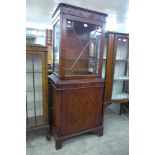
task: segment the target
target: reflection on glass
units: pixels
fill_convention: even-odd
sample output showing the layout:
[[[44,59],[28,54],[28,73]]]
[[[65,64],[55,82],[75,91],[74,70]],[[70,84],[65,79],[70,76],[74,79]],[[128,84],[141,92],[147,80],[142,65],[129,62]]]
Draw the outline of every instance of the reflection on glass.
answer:
[[[58,73],[59,69],[59,59],[60,45],[60,21],[58,21],[54,26],[54,49],[53,53],[54,59],[54,69],[53,67],[54,71],[54,72]]]
[[[69,20],[67,20],[66,23],[66,31],[67,35],[66,41],[65,60],[65,74],[66,76],[75,75],[93,75],[98,74],[99,54],[100,44],[101,26],[93,24],[85,23],[77,21]]]

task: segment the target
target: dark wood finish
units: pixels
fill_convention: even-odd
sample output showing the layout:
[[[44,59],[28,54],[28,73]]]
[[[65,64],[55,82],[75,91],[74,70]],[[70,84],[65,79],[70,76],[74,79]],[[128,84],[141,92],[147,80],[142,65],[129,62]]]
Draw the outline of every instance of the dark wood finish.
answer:
[[[60,56],[59,69],[59,73],[53,73],[61,79],[65,80],[76,79],[84,79],[97,78],[95,77],[101,78],[101,73],[103,60],[101,59],[99,59],[99,73],[96,75],[90,75],[90,74],[82,76],[80,74],[73,76],[65,76],[65,66],[66,62],[68,64],[72,61],[68,62],[69,61],[65,60],[65,55],[67,55],[68,51],[70,54],[70,59],[73,52],[78,54],[80,50],[80,43],[75,41],[75,34],[72,33],[74,32],[70,32],[71,35],[69,36],[67,32],[68,32],[66,28],[66,21],[67,19],[79,22],[94,24],[100,25],[102,27],[101,36],[101,42],[100,51],[102,51],[104,46],[104,39],[105,31],[104,33],[105,25],[105,19],[107,15],[103,13],[97,13],[96,11],[84,9],[79,7],[74,6],[65,4],[64,3],[60,3],[53,15],[53,27],[57,22],[59,19],[60,23],[60,29],[61,33],[60,40]],[[89,13],[87,12],[92,13],[92,18],[86,18],[84,14],[84,13],[77,15],[79,14],[74,12],[80,12],[81,10],[85,12],[86,14]],[[63,9],[67,9],[74,8],[75,10],[73,11],[63,12]],[[104,18],[104,20],[98,20],[94,17],[99,16],[102,18]],[[83,65],[87,66],[87,62],[86,61],[84,62],[83,60]],[[99,52],[101,58],[103,52]],[[89,40],[89,38],[84,41],[86,42],[90,41]],[[70,44],[69,45],[71,38],[72,43]],[[86,51],[84,56],[83,54],[83,57],[86,56],[86,52],[87,53]],[[53,38],[55,38],[54,36],[54,32],[53,34]],[[55,52],[55,49],[53,49],[53,52]],[[55,57],[53,57],[53,60],[55,60]],[[55,42],[55,40],[52,41]],[[79,64],[82,65],[82,63]],[[54,29],[53,32],[55,31]]]
[[[67,14],[75,16],[80,17],[86,18],[99,21],[105,22],[107,15],[107,14],[99,12],[92,10],[88,10],[90,9],[82,8],[77,6],[69,5],[71,4],[60,3],[56,9],[52,16],[52,18],[54,18],[58,16],[58,14]]]
[[[104,102],[109,102],[111,101],[112,85],[112,80],[113,82],[112,78],[114,77],[111,76],[113,72],[112,73],[113,69],[112,71],[113,62],[113,58],[114,42],[114,35],[112,34],[110,35],[106,35],[107,39],[107,56],[106,71],[106,78],[105,76],[106,81],[105,88],[106,92],[105,90]]]
[[[48,81],[48,119],[50,127],[50,131],[52,129],[53,125],[53,112],[52,99],[51,95],[52,93],[52,87],[50,83],[50,81]]]
[[[102,103],[103,89],[104,83],[101,79],[85,80],[78,80],[64,81],[58,80],[53,74],[51,78],[51,83],[53,87],[53,107],[56,114],[54,112],[54,126],[60,128],[56,130],[58,135],[67,135],[75,132],[79,132],[87,129],[96,127],[97,126],[102,125]]]
[[[29,131],[33,129],[37,129],[38,127],[38,129],[45,126],[48,127],[49,127],[48,124],[48,106],[47,101],[48,103],[47,94],[47,52],[48,52],[47,48],[41,45],[33,44],[27,44],[26,47],[26,55],[33,55],[34,58],[35,56],[40,55],[42,58],[42,98],[43,102],[42,100],[43,114],[43,122],[41,124],[37,124],[33,126],[27,126],[27,131]],[[36,99],[37,101],[37,98]]]
[[[107,43],[107,61],[106,68],[105,85],[105,90],[104,103],[104,107],[107,107],[109,104],[114,103],[127,103],[129,102],[129,98],[125,99],[112,99],[113,80],[114,77],[115,61],[117,46],[117,40],[118,38],[122,38],[127,39],[127,40],[129,43],[129,34],[125,33],[122,33],[109,31],[107,33],[106,31]],[[124,92],[125,92],[129,93],[129,89],[128,84],[123,84],[123,88]],[[129,56],[129,44],[128,44],[127,49],[127,60]],[[126,61],[125,68],[125,74],[127,71],[127,63]],[[123,60],[118,60],[121,61],[125,61]]]
[[[65,74],[65,69],[63,68],[64,70],[62,70],[62,77],[59,78],[66,80],[75,79],[83,79],[98,78],[96,77],[101,78],[101,74],[102,62],[103,64],[102,59],[99,59],[99,73],[95,75],[93,74],[91,74],[87,71],[86,71],[88,68],[88,60],[84,58],[88,57],[89,53],[89,48],[88,46],[85,50],[84,54],[81,57],[81,58],[74,68],[74,70],[81,70],[82,67],[83,69],[83,73],[81,72],[75,73],[75,77],[74,75],[70,76],[71,75],[67,76],[63,75]],[[79,42],[76,41],[76,39],[72,39],[76,37],[74,33],[73,35],[73,32],[67,33],[67,31],[64,31],[64,35],[65,45],[62,47],[66,47],[61,51],[64,51],[63,54],[65,53],[67,56],[67,52],[71,54],[70,55],[71,59],[73,54],[74,55],[74,59],[71,60],[75,61],[79,54],[81,49],[81,45],[82,44],[83,45],[90,41],[89,40],[88,34],[84,34],[81,38],[79,37],[81,41],[81,44]],[[74,21],[75,20],[80,22],[81,21],[86,23],[102,25],[103,24],[104,26],[103,22],[96,21],[83,18],[79,17],[74,18],[76,17],[69,15],[64,15],[64,20],[70,19]],[[103,25],[101,37],[101,42],[100,51],[104,50],[103,49],[104,39],[103,41],[104,35],[104,27]],[[71,63],[71,61],[67,61],[67,63],[65,59],[65,54],[62,58],[62,63],[65,62],[66,62],[66,64]],[[72,43],[70,45],[69,43],[71,39]],[[102,52],[100,52],[100,57],[102,56]],[[79,31],[83,31],[80,28],[79,26]],[[61,65],[65,67],[65,63]],[[82,37],[86,38],[82,40]],[[76,54],[76,58],[75,56]],[[89,30],[90,32],[90,29]],[[67,45],[69,46],[66,46]]]
[[[106,14],[62,3],[60,3],[57,8],[53,15],[53,26],[59,19],[60,23],[60,40],[59,69],[58,73],[54,72],[49,78],[52,89],[52,93],[51,95],[53,107],[53,132],[55,140],[55,145],[56,149],[60,149],[62,145],[65,140],[77,135],[85,133],[92,133],[102,137],[103,133],[103,106],[104,86],[104,82],[101,77],[103,59],[104,39],[105,34],[104,30],[105,24]],[[101,35],[101,40],[99,40],[99,45],[94,43],[99,52],[98,57],[98,71],[94,73],[88,70],[89,66],[90,53],[90,46],[86,46],[90,40],[90,33],[101,28],[101,32],[97,32]],[[85,52],[81,55],[81,58],[72,71],[67,70],[76,60],[80,53],[82,48],[86,47],[85,48]],[[69,29],[66,25],[68,20],[74,24],[74,29]],[[97,37],[91,41],[93,42],[97,42]],[[86,22],[87,28],[83,28]],[[54,47],[53,52],[57,51]],[[53,29],[54,35],[55,33],[55,29]],[[53,40],[55,46],[56,41]],[[53,59],[56,60],[55,56]],[[76,28],[76,32],[74,31]]]

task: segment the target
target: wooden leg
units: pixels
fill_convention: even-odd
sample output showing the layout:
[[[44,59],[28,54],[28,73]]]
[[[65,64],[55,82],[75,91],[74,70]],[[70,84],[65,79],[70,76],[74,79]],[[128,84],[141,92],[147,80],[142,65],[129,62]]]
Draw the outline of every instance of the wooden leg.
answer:
[[[98,137],[103,136],[103,128],[99,129],[98,130],[98,136],[100,136]]]
[[[98,135],[98,131],[96,130],[94,131],[89,132],[89,134]]]
[[[55,146],[56,150],[63,148],[62,147],[62,143],[65,141],[61,140],[56,140],[55,142]]]
[[[100,136],[104,135],[103,134],[103,128],[99,128],[101,129],[98,129],[94,131],[89,132],[89,134],[93,134],[94,136],[94,134]]]

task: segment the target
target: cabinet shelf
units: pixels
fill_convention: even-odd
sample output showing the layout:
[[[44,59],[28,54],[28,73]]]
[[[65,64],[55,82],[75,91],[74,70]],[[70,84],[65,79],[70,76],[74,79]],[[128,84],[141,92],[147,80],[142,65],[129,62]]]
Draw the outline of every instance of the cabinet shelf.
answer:
[[[27,109],[29,110],[29,114],[28,117],[33,117],[34,119],[35,115],[35,112],[37,114],[36,117],[41,116],[43,116],[43,111],[39,109],[34,109],[36,110],[32,109]]]
[[[34,90],[26,90],[27,93],[34,93]],[[41,88],[40,90],[36,90],[35,88],[35,92],[38,93],[40,92],[41,94],[42,92]]]
[[[112,100],[123,99],[128,99],[129,98],[129,94],[128,93],[120,92],[121,93],[113,94],[112,95]]]
[[[92,56],[83,58],[82,57],[78,60],[80,61],[81,60],[83,60],[96,59],[98,59],[98,58],[94,56]],[[78,58],[65,58],[65,60],[76,60]]]
[[[42,73],[41,71],[39,72],[40,71],[35,72],[37,71],[32,72],[34,71],[26,71],[26,73]]]
[[[119,77],[114,77],[114,80],[120,80],[124,81],[125,80],[129,80],[129,77],[127,76],[121,76]]]

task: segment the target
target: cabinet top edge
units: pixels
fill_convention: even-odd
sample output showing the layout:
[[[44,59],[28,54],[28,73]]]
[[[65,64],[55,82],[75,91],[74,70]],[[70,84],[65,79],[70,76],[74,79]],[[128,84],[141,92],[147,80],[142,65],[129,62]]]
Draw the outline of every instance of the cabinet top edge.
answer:
[[[81,79],[67,80],[61,80],[57,78],[59,77],[57,77],[53,74],[52,74],[48,76],[48,80],[51,81],[51,80],[55,82],[53,83],[62,84],[74,84],[79,83],[77,84],[82,83],[80,84],[85,83],[93,83],[104,82],[104,80],[99,78],[89,79]]]
[[[100,12],[93,10],[87,9],[82,7],[76,6],[70,4],[64,3],[59,3],[57,7],[53,13],[52,17],[53,19],[53,17],[56,13],[61,7],[72,8],[78,10],[85,11],[86,12],[95,13],[105,17],[109,16],[108,15],[108,14]]]

